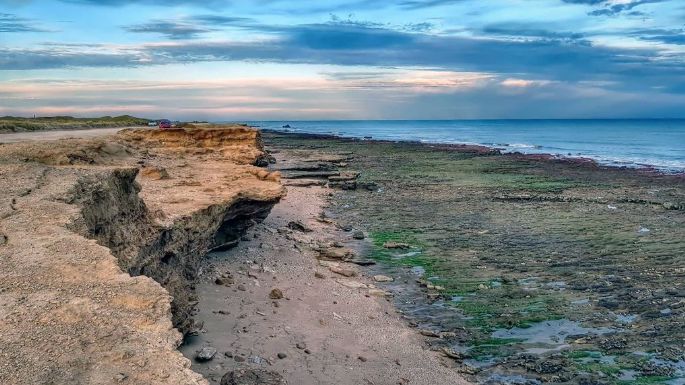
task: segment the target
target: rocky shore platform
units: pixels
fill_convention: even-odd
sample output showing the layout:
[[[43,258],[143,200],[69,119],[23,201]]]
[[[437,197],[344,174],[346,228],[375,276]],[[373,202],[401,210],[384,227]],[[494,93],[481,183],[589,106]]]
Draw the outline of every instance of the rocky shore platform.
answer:
[[[448,368],[474,382],[486,384],[684,384],[685,380],[685,175],[664,175],[652,170],[602,167],[591,161],[502,153],[484,147],[367,140],[297,133],[265,132],[264,145],[274,156],[291,161],[277,163],[286,184],[315,191],[325,186],[333,191],[326,199],[324,217],[336,224],[346,239],[359,238],[364,249],[354,256],[334,251],[328,256],[344,260],[361,260],[360,275],[381,277],[374,290],[382,290],[416,332],[426,338],[428,349],[449,358]]]

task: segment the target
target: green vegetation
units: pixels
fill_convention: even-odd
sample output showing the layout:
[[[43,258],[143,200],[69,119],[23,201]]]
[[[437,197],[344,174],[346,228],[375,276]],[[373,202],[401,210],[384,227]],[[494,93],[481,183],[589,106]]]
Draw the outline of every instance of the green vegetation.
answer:
[[[98,128],[137,126],[147,125],[148,119],[139,118],[127,115],[113,117],[107,116],[96,118],[78,118],[67,116],[44,117],[28,118],[5,116],[0,118],[0,133],[32,131],[54,130],[75,129]]]

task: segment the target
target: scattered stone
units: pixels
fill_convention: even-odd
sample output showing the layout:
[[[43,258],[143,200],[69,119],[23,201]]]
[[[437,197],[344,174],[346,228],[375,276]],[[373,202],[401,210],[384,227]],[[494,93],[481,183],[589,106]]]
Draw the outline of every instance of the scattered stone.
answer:
[[[8,237],[6,235],[2,234],[0,234],[0,246],[6,245],[8,241]]]
[[[277,357],[280,359],[284,359],[288,356],[286,355],[288,354],[281,352],[277,354]]]
[[[341,229],[346,232],[349,232],[353,230],[353,227],[350,225],[345,225],[341,226]]]
[[[370,296],[383,297],[388,296],[389,294],[389,293],[383,290],[379,289],[371,288],[373,289],[369,289],[368,293]]]
[[[311,350],[307,349],[304,349],[304,353],[307,354],[311,354]]]
[[[455,360],[461,360],[465,357],[464,356],[461,352],[458,352],[448,347],[444,347],[440,350],[445,356]]]
[[[234,282],[234,280],[232,278],[228,277],[219,277],[215,279],[215,284],[219,285],[228,286],[232,285]]]
[[[424,336],[429,337],[434,337],[439,338],[440,336],[440,334],[431,330],[423,329],[424,330],[419,330],[419,333]]]
[[[119,373],[113,377],[114,380],[118,382],[122,382],[128,378],[128,377],[129,376],[124,373]]]
[[[244,362],[246,360],[245,357],[239,355],[235,355],[234,358],[235,361],[238,362]]]
[[[363,231],[357,230],[359,231],[355,231],[352,236],[354,239],[361,240],[365,239],[365,233],[364,235]]]
[[[199,351],[198,351],[195,357],[195,360],[199,362],[204,362],[212,360],[217,352],[217,349],[214,348],[210,346],[206,346],[208,347],[204,347]]]
[[[233,358],[233,353],[231,352],[226,352],[225,351],[224,356],[228,358]]]
[[[356,288],[368,288],[368,285],[365,284],[360,282],[340,279],[335,281],[346,287],[355,289]]]
[[[278,373],[261,369],[244,369],[240,370],[232,371],[226,374],[221,378],[220,385],[282,385],[286,384],[285,379]]]
[[[314,273],[314,275],[316,278],[323,279],[325,278],[324,274],[321,274],[323,273],[317,271],[317,272]]]
[[[303,232],[312,232],[313,230],[305,224],[300,221],[292,221],[288,223],[287,227],[293,230]]]
[[[376,282],[393,282],[394,280],[393,278],[383,275],[376,275],[373,277]]]
[[[327,248],[320,251],[320,257],[325,258],[337,260],[342,260],[355,257],[355,255],[353,251],[349,249],[345,248]]]
[[[241,284],[236,287],[238,291],[239,290],[242,291],[246,291],[246,289],[244,285]]]
[[[369,360],[366,357],[362,356],[358,356],[358,360],[362,362],[366,362]]]
[[[272,289],[269,295],[269,298],[274,299],[283,299],[284,297],[283,293],[280,289],[276,288]]]
[[[254,355],[256,356],[251,356],[248,358],[248,362],[257,365],[263,365],[269,363],[268,360],[267,360],[262,357],[258,356]]]
[[[332,266],[328,268],[331,272],[342,275],[346,277],[352,277],[357,275],[357,272],[351,269],[349,269],[337,266]]]
[[[296,345],[297,348],[303,350],[301,349],[306,349],[306,344],[303,342],[300,342],[296,343]]]

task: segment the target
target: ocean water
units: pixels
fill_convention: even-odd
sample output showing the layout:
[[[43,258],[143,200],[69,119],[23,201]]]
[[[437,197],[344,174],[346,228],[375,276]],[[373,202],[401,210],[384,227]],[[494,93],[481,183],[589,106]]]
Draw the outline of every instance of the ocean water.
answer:
[[[537,154],[552,154],[565,157],[582,157],[591,158],[605,165],[629,167],[654,167],[669,173],[685,173],[685,120],[462,120],[440,121],[373,121],[250,121],[245,123],[263,128],[282,130],[284,125],[290,125],[290,131],[299,132],[334,134],[346,137],[372,137],[376,139],[419,141],[433,143],[453,143],[478,144],[500,149],[505,152],[517,152]]]

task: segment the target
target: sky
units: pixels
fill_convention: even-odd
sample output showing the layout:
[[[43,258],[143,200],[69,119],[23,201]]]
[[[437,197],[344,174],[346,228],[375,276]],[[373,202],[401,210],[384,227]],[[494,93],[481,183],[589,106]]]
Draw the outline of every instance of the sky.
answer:
[[[0,115],[38,116],[55,115],[93,116],[129,114],[142,117],[187,120],[445,119],[608,118],[685,118],[685,0],[288,0],[139,0],[0,0]]]

